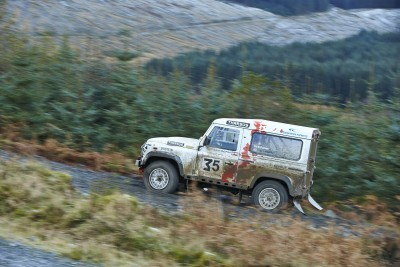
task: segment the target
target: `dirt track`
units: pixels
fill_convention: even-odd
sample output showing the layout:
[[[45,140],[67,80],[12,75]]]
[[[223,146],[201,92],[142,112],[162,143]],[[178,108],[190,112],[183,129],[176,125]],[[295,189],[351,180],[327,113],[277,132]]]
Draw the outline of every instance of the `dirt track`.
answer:
[[[8,160],[13,158],[19,161],[24,162],[31,160],[38,161],[42,164],[50,169],[61,172],[68,173],[72,178],[72,182],[74,187],[83,194],[88,194],[92,192],[100,193],[112,191],[116,191],[134,196],[142,203],[149,206],[160,209],[170,214],[184,212],[185,207],[190,207],[191,197],[183,190],[175,194],[154,194],[146,190],[141,176],[135,175],[124,176],[115,173],[94,171],[81,166],[77,167],[50,161],[42,157],[37,156],[31,157],[21,157],[5,151],[0,150],[0,159]],[[309,222],[311,228],[318,229],[332,223],[339,226],[343,224],[343,235],[359,235],[353,230],[346,230],[355,224],[355,223],[338,217],[330,212],[323,211],[318,213],[318,215],[304,215],[291,206],[288,210],[274,214],[273,216],[266,216],[266,223],[274,223],[289,216]],[[213,189],[208,192],[209,198],[217,199],[221,210],[224,216],[230,218],[247,218],[250,216],[262,216],[263,212],[257,211],[253,206],[250,197],[243,196],[242,202],[238,205],[238,197],[228,193]]]
[[[0,266],[5,267],[42,267],[46,266],[69,267],[90,267],[95,265],[86,264],[80,262],[67,259],[51,253],[20,244],[20,243],[12,241],[8,241],[0,239]]]

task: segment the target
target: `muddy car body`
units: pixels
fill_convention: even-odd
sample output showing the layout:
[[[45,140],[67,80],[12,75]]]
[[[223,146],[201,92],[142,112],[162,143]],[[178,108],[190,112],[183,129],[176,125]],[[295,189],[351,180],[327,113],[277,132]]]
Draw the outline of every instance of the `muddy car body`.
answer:
[[[206,184],[213,184],[235,193],[251,195],[256,206],[268,211],[276,210],[284,206],[292,198],[295,205],[301,212],[300,200],[306,198],[317,208],[322,209],[310,196],[318,140],[321,132],[316,128],[306,127],[264,120],[252,119],[216,119],[211,125],[204,135],[199,139],[195,139],[179,137],[168,137],[154,138],[147,140],[141,149],[141,156],[136,163],[143,172],[146,187],[152,191],[170,193],[176,191],[179,183],[188,180],[194,180]]]

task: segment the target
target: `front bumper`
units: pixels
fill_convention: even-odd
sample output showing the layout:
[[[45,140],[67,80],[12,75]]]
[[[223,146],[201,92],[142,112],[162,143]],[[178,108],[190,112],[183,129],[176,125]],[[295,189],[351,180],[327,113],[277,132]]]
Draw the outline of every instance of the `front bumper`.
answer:
[[[140,156],[135,162],[135,165],[139,167],[143,166],[142,165],[142,160]]]

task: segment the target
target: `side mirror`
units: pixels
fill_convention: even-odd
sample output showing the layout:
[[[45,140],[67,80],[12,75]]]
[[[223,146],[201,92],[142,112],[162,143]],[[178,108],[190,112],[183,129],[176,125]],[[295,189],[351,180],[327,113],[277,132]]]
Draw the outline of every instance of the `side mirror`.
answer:
[[[204,140],[204,141],[203,145],[206,146],[210,144],[210,140],[211,140],[207,135]]]
[[[200,142],[199,149],[202,147],[209,145],[210,141],[210,138],[208,136],[204,136],[206,137],[203,137],[202,141]]]

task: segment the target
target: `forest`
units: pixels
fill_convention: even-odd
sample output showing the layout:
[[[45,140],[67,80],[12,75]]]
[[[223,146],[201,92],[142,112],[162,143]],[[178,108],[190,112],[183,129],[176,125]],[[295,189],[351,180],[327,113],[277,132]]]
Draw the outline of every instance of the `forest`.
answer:
[[[3,138],[10,138],[10,132],[19,139],[43,143],[49,140],[56,140],[63,146],[79,151],[117,151],[133,159],[138,155],[140,145],[148,138],[160,136],[182,136],[199,138],[215,118],[226,117],[259,118],[320,128],[322,133],[317,159],[317,167],[313,195],[320,201],[332,201],[363,197],[370,194],[377,195],[393,209],[398,209],[400,179],[398,175],[400,167],[400,72],[397,58],[400,38],[395,34],[380,35],[366,32],[347,40],[322,44],[295,44],[280,48],[248,43],[217,53],[212,51],[191,53],[174,59],[152,61],[145,67],[138,67],[122,58],[116,62],[87,59],[69,44],[68,37],[59,43],[51,36],[42,36],[40,41],[34,42],[4,27],[2,31],[0,58],[0,131]]]
[[[304,14],[315,12],[320,12],[327,11],[331,5],[334,6],[345,9],[370,8],[400,8],[400,2],[396,0],[383,0],[379,1],[373,0],[223,0],[226,2],[231,2],[236,3],[247,6],[263,9],[279,15],[288,16]]]
[[[207,75],[207,70],[210,64],[215,64],[217,75],[220,79],[224,89],[230,90],[235,80],[239,78],[243,72],[250,71],[284,83],[290,83],[291,92],[297,97],[305,97],[310,94],[325,98],[324,102],[335,99],[341,103],[360,101],[366,98],[368,88],[371,83],[381,99],[387,99],[394,94],[394,88],[399,86],[400,67],[398,58],[400,43],[400,33],[391,33],[382,35],[372,32],[362,31],[356,36],[340,41],[333,41],[320,44],[296,43],[281,47],[267,45],[260,43],[245,43],[220,52],[210,51],[198,51],[182,55],[172,59],[155,59],[147,64],[147,69],[158,74],[167,74],[173,71],[178,70],[189,76],[194,84],[202,83]]]

